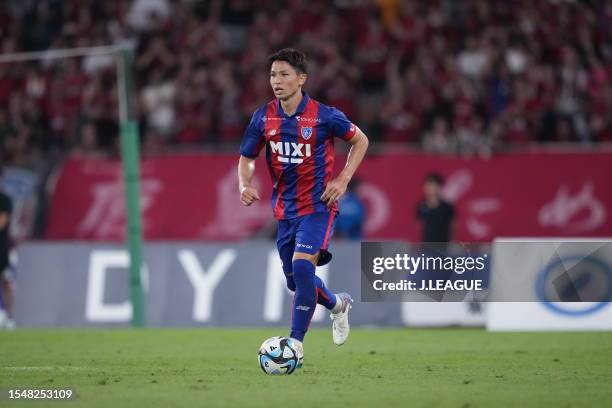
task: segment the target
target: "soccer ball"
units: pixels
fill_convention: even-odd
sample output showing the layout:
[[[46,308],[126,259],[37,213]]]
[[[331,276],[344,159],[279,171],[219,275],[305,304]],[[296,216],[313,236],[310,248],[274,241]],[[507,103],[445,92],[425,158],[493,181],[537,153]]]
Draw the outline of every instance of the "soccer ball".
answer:
[[[268,339],[263,342],[258,352],[258,360],[261,368],[267,375],[289,375],[302,366],[303,356],[297,348],[293,339],[286,337],[276,336]]]

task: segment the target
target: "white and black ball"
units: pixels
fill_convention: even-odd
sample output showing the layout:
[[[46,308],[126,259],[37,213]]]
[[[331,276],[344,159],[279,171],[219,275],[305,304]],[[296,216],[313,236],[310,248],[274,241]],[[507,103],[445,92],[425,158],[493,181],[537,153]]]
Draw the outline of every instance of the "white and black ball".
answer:
[[[259,349],[258,356],[259,365],[264,372],[269,375],[289,375],[302,366],[303,358],[293,339],[287,337],[275,336],[264,341]]]

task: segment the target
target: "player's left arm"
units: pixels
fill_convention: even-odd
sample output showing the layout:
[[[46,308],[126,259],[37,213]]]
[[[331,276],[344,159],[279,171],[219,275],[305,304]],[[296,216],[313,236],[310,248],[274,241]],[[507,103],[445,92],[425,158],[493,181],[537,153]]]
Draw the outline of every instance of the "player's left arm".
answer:
[[[330,206],[340,198],[346,191],[348,184],[361,163],[368,149],[369,141],[366,135],[357,127],[355,135],[347,141],[352,145],[349,152],[346,164],[344,168],[337,177],[329,181],[324,192],[321,197],[321,200]]]

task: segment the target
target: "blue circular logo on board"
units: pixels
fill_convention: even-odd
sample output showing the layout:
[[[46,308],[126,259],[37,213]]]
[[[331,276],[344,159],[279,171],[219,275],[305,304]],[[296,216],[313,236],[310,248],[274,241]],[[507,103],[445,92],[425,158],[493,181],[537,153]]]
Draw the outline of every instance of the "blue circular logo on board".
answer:
[[[612,295],[612,268],[605,262],[593,256],[570,256],[561,258],[551,263],[539,274],[535,287],[537,298],[545,307],[553,312],[567,316],[578,317],[597,312],[608,305]],[[562,275],[566,270],[565,263],[576,263],[571,269],[579,267],[583,273],[575,278],[561,289],[555,286],[556,294],[564,297],[559,301],[551,301],[548,288],[564,277],[555,275],[559,275],[560,270]],[[599,292],[598,301],[583,302],[578,296],[578,291],[589,285]],[[584,308],[576,308],[574,304],[568,304],[563,302],[578,302],[585,303]],[[572,297],[578,297],[575,301]],[[561,290],[561,295],[557,292]],[[598,278],[599,282],[595,282]]]

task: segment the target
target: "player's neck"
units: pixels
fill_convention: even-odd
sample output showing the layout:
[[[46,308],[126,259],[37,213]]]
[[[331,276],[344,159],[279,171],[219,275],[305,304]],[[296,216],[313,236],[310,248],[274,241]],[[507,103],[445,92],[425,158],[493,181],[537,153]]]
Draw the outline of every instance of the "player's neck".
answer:
[[[285,100],[280,100],[281,106],[286,115],[291,116],[296,112],[298,107],[302,100],[303,96],[300,89],[291,96]]]

